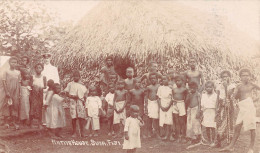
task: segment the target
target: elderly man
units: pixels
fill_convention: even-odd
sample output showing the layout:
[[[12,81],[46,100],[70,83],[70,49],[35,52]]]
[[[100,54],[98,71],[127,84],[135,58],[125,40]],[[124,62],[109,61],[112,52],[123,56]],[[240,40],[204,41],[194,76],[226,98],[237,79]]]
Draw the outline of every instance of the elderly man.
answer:
[[[51,53],[50,55],[50,53],[46,53],[42,55],[42,56],[44,60],[44,70],[42,71],[42,75],[45,76],[47,81],[51,79],[56,83],[60,83],[60,80],[57,67],[54,66],[50,64]],[[48,120],[48,115],[46,111],[47,110],[43,110],[43,114],[42,119],[43,125],[46,125],[46,121]],[[47,90],[46,88],[44,91],[43,99],[44,97],[43,101],[43,105],[47,104],[45,102],[45,97]]]

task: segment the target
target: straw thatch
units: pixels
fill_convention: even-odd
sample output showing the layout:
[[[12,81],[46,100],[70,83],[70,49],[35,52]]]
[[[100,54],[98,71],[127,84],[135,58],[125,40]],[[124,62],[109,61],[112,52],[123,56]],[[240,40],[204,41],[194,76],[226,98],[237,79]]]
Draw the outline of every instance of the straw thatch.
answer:
[[[203,70],[208,78],[214,78],[219,71],[223,68],[237,70],[245,64],[252,64],[245,58],[241,58],[239,54],[249,50],[259,52],[259,44],[251,40],[237,30],[222,17],[197,11],[182,5],[177,2],[167,1],[103,1],[93,8],[63,40],[53,50],[55,64],[59,66],[64,74],[71,69],[78,68],[84,72],[84,77],[93,80],[96,75],[98,75],[100,67],[102,66],[104,57],[111,54],[118,56],[119,62],[117,61],[116,66],[121,67],[130,63],[134,64],[140,74],[143,71],[146,64],[149,60],[155,60],[161,64],[161,70],[164,71],[165,67],[174,67],[179,71],[184,71],[187,67],[187,58],[192,56],[199,60],[199,69]]]

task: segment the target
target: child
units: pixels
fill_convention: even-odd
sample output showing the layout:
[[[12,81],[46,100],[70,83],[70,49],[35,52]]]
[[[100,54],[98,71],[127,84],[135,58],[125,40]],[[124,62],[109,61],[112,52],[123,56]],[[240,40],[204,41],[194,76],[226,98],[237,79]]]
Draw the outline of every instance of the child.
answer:
[[[80,83],[80,75],[79,71],[75,71],[73,74],[73,81],[69,83],[68,84],[64,91],[66,91],[65,92],[69,98],[70,104],[70,113],[72,120],[72,129],[73,127],[72,137],[76,137],[76,122],[78,119],[79,123],[80,131],[80,136],[83,137],[84,137],[84,121],[86,116],[84,104],[85,95],[87,94],[87,90],[85,86]]]
[[[43,109],[44,113],[43,113],[45,116],[45,122],[47,126],[47,122],[49,124],[51,116],[51,109],[47,106],[49,106],[51,100],[54,93],[54,81],[51,79],[47,81],[47,84],[48,88],[43,100],[44,100]],[[50,130],[48,127],[46,128]]]
[[[134,88],[134,77],[133,79],[134,73],[134,69],[132,67],[128,67],[126,70],[126,74],[127,78],[125,80],[125,89],[129,91],[130,90]]]
[[[127,149],[127,153],[132,153],[136,152],[136,148],[141,148],[140,130],[140,127],[144,125],[144,123],[139,115],[139,107],[135,105],[131,105],[130,110],[130,117],[127,118],[125,123],[124,132],[124,138],[123,149]]]
[[[167,77],[169,81],[168,83],[169,87],[173,88],[172,89],[176,87],[175,80],[174,82],[175,73],[174,69],[169,69],[168,72]]]
[[[2,78],[2,86],[0,86],[0,116],[3,116],[4,118],[4,123],[6,127],[10,127],[9,126],[8,120],[10,119],[11,123],[15,126],[16,129],[19,129],[18,122],[19,102],[20,90],[20,83],[21,79],[20,72],[15,69],[17,65],[18,61],[17,58],[13,57],[12,56],[9,60],[9,62],[10,68],[5,71],[4,72]]]
[[[41,74],[44,68],[44,67],[41,63],[37,63],[39,64],[36,64],[34,68],[35,68],[35,75],[33,75],[33,80],[31,96],[31,102],[30,109],[31,121],[33,121],[33,119],[35,119],[39,122],[37,122],[39,128],[42,128],[42,117],[43,99],[43,89],[45,89],[47,88],[46,77]],[[31,124],[31,126],[33,126],[32,122]]]
[[[128,92],[129,91],[134,88],[134,77],[133,79],[134,73],[134,69],[132,67],[128,67],[126,70],[126,74],[127,78],[125,80],[125,88]],[[129,113],[129,108],[131,104],[129,103],[128,102],[126,108],[126,112],[127,118],[130,114]]]
[[[151,137],[151,135],[153,128],[155,129],[155,133],[157,138],[160,138],[159,133],[159,109],[157,93],[158,89],[160,85],[158,83],[157,73],[151,73],[150,72],[149,79],[151,83],[146,89],[145,100],[145,115],[146,113],[148,117],[147,126],[147,133],[148,137]]]
[[[202,72],[197,70],[196,69],[196,59],[194,58],[190,58],[189,61],[190,70],[189,70],[184,73],[185,79],[186,79],[185,84],[187,83],[190,84],[188,83],[193,82],[197,83],[198,87],[198,91],[201,93],[203,91],[204,85],[204,77]]]
[[[198,86],[195,82],[191,82],[189,85],[190,92],[187,96],[186,101],[188,109],[187,110],[187,125],[186,136],[188,139],[188,143],[196,143],[200,141],[201,131],[200,116],[201,104],[201,97],[199,93],[198,91],[197,93]]]
[[[130,103],[132,105],[137,105],[140,109],[140,117],[143,118],[144,116],[144,99],[145,91],[142,87],[141,89],[141,79],[137,78],[134,79],[134,84],[135,88],[129,91],[129,99],[128,103]],[[146,137],[143,135],[142,133],[143,137]]]
[[[208,81],[205,83],[205,87],[206,93],[203,93],[201,99],[201,108],[203,112],[203,117],[202,124],[205,128],[206,126],[206,132],[210,145],[210,146],[214,146],[215,135],[216,121],[215,123],[216,109],[217,99],[217,95],[214,91],[214,84],[212,81]]]
[[[119,80],[118,83],[118,88],[119,89],[115,90],[114,101],[114,117],[113,124],[114,124],[117,131],[117,137],[119,137],[121,133],[122,129],[123,124],[124,125],[126,117],[126,112],[125,108],[126,106],[126,102],[127,90],[124,89],[125,84],[124,80]]]
[[[188,92],[187,88],[183,86],[183,80],[182,76],[178,75],[175,78],[176,86],[178,87],[174,88],[173,89],[173,102],[174,100],[173,107],[173,119],[175,127],[175,133],[178,142],[183,141],[184,141],[184,137],[186,133],[185,120],[186,111],[185,107],[185,103],[186,97],[188,93]],[[179,135],[182,134],[182,136]]]
[[[145,79],[146,80],[145,84],[146,86],[144,87],[146,87],[151,84],[149,76],[150,76],[150,73],[155,73],[157,78],[157,79],[161,79],[162,75],[162,74],[158,72],[158,64],[155,62],[151,62],[149,65],[148,69],[148,73],[145,73],[141,78],[142,83]]]
[[[29,100],[30,94],[32,83],[31,77],[29,71],[23,70],[22,72],[21,70],[22,78],[21,82],[20,97],[20,119],[23,125],[27,124],[26,123],[26,121],[28,125],[29,121],[28,123],[29,119],[30,104]]]
[[[235,130],[233,139],[232,139],[230,144],[226,147],[219,151],[232,151],[234,150],[234,146],[240,134],[240,132],[243,125],[245,131],[250,130],[251,136],[251,140],[248,153],[253,153],[254,143],[255,143],[255,139],[256,131],[255,133],[256,125],[256,109],[253,102],[251,95],[252,95],[252,90],[255,89],[260,90],[259,86],[250,82],[251,73],[249,69],[244,68],[240,70],[239,74],[242,83],[238,85],[235,89],[234,94],[235,98],[239,100],[238,104],[239,110],[236,122]]]
[[[110,83],[109,85],[108,83],[109,92],[106,96],[105,98],[107,109],[106,109],[107,111],[106,112],[108,124],[108,132],[109,130],[108,134],[109,136],[113,134],[114,130],[113,132],[113,120],[114,108],[113,103],[115,90],[114,86],[116,85],[114,83]]]
[[[100,130],[99,115],[99,113],[102,111],[99,109],[102,109],[102,102],[100,98],[99,96],[98,98],[98,91],[97,87],[93,86],[92,85],[89,89],[89,96],[87,97],[85,106],[87,114],[88,114],[89,119],[91,122],[92,129],[92,134],[88,135],[91,137],[93,135],[95,137],[99,136],[98,135],[98,130]],[[87,129],[90,127],[86,127]]]
[[[49,95],[50,95],[50,93],[49,91],[47,97],[49,98],[45,100],[49,102],[48,104],[48,108],[49,120],[47,120],[46,125],[46,127],[52,129],[55,135],[54,138],[63,138],[60,133],[61,133],[61,129],[66,126],[66,122],[65,113],[63,106],[63,103],[65,99],[59,96],[59,94],[61,91],[61,87],[58,83],[54,83],[52,87],[50,86],[53,90],[54,92],[53,96],[52,96],[48,96]],[[50,99],[49,99],[50,97],[52,98]]]
[[[172,97],[172,90],[168,85],[168,80],[166,76],[163,76],[162,79],[162,83],[163,85],[158,88],[157,95],[159,98],[159,105],[160,109],[159,118],[159,123],[160,127],[163,127],[165,132],[166,132],[165,137],[162,139],[165,140],[170,137],[171,132],[170,134],[172,123],[173,125],[172,112],[172,102],[173,104]]]

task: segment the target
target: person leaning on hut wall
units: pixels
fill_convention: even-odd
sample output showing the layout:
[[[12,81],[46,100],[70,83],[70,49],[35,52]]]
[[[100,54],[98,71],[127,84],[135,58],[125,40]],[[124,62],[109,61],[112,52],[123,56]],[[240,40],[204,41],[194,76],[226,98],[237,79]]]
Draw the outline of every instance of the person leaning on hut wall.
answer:
[[[54,66],[50,63],[51,55],[50,53],[45,53],[42,55],[44,62],[44,70],[42,71],[42,75],[45,76],[47,81],[51,79],[55,82],[53,83],[58,83],[59,85],[60,81],[59,75],[57,67]],[[42,119],[43,125],[46,125],[46,118],[48,115],[46,114],[46,110],[43,110]],[[45,105],[45,100],[44,100],[48,89],[44,89],[43,98],[44,98],[43,101],[43,105]]]

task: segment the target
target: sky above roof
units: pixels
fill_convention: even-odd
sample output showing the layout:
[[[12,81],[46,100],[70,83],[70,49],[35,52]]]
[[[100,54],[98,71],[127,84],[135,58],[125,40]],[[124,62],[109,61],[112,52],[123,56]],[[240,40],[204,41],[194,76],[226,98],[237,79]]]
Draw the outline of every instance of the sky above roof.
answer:
[[[260,1],[256,0],[246,1],[247,0],[237,1],[239,0],[233,1],[205,1],[207,0],[201,1],[195,1],[183,0],[181,1],[177,1],[183,4],[198,10],[218,15],[224,16],[235,26],[243,32],[247,34],[255,40],[260,41]],[[81,1],[62,1],[37,1],[42,3],[51,9],[57,12],[60,16],[61,20],[66,21],[70,21],[75,23],[88,13],[88,11],[97,5],[101,1],[95,0],[97,1],[87,1],[89,0]]]

